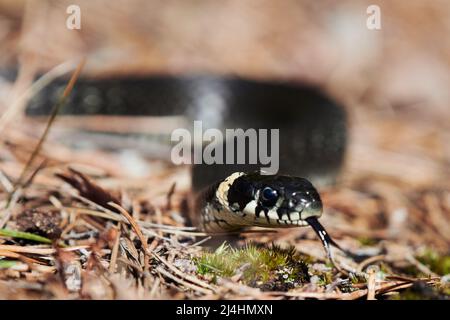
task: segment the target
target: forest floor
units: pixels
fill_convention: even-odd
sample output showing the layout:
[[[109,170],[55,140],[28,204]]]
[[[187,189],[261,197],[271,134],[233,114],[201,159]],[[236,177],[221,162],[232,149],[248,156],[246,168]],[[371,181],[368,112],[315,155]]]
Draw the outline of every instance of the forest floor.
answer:
[[[68,30],[65,25],[67,1],[1,1],[0,6],[0,71],[18,70],[17,76],[0,78],[0,299],[450,299],[450,114],[448,89],[449,61],[448,12],[440,2],[414,0],[406,2],[378,1],[383,10],[382,30],[372,31],[361,27],[371,2],[357,1],[282,1],[276,2],[232,1],[201,4],[197,1],[170,2],[133,1],[124,6],[82,0],[83,30]],[[45,124],[23,116],[26,100],[24,96],[38,74],[49,72],[54,77],[72,70],[68,63],[81,56],[88,56],[87,75],[104,76],[127,74],[198,73],[230,74],[257,79],[290,79],[318,84],[346,107],[349,115],[349,141],[345,164],[336,184],[319,190],[325,206],[320,221],[335,241],[353,255],[334,250],[336,266],[330,265],[320,242],[311,228],[276,230],[258,229],[221,240],[187,226],[184,213],[186,200],[190,195],[190,168],[173,166],[163,161],[143,157],[128,150],[74,149],[63,143],[59,133],[69,128],[72,120],[57,116],[45,138]],[[96,118],[94,124],[136,128],[132,124]]]
[[[344,248],[353,253],[352,258],[334,249],[337,267],[329,263],[319,240],[310,228],[287,229],[279,231],[259,229],[221,239],[205,234],[185,225],[185,202],[189,196],[190,172],[188,167],[174,167],[160,160],[142,159],[150,169],[148,176],[135,176],[129,170],[138,160],[120,154],[98,150],[74,150],[56,142],[44,141],[40,150],[35,151],[45,129],[28,119],[10,125],[1,137],[0,166],[1,205],[0,218],[0,299],[233,299],[237,298],[264,299],[448,299],[450,295],[450,182],[445,153],[443,157],[440,142],[448,138],[447,131],[435,126],[395,117],[384,118],[368,113],[352,116],[351,137],[345,167],[336,185],[320,189],[325,208],[321,221],[333,238]]]

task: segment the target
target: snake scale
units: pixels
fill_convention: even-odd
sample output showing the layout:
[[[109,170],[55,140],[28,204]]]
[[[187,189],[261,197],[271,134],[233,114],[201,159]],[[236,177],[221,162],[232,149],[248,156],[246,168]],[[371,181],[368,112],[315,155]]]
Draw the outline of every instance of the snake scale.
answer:
[[[85,77],[80,79],[62,113],[76,115],[95,115],[160,116],[182,115],[190,121],[201,120],[207,128],[217,128],[222,131],[228,128],[269,128],[278,128],[280,133],[279,160],[279,172],[275,175],[263,175],[258,171],[262,164],[197,164],[192,166],[192,185],[195,192],[194,221],[207,232],[220,232],[237,231],[254,226],[276,228],[311,226],[320,238],[330,258],[329,244],[337,246],[318,221],[322,213],[322,202],[319,194],[311,182],[318,185],[328,184],[333,182],[343,163],[347,135],[346,114],[344,108],[316,88],[300,83],[251,80],[228,76],[206,75],[182,76],[152,76],[139,77],[95,78]],[[28,116],[49,114],[51,107],[66,83],[66,79],[58,79],[32,99],[27,109]]]

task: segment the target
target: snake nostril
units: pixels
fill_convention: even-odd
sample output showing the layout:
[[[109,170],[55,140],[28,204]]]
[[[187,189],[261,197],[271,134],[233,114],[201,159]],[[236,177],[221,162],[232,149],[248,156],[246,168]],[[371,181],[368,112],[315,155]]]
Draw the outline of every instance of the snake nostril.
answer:
[[[322,202],[320,201],[315,201],[311,202],[308,206],[311,210],[317,211],[321,211],[323,209]]]

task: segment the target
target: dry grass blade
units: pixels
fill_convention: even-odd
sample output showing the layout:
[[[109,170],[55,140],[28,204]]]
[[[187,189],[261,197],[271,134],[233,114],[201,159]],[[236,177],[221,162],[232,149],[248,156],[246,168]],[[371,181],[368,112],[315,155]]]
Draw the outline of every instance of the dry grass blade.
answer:
[[[28,179],[23,184],[23,188],[27,188],[28,186],[32,184],[33,181],[36,176],[47,164],[47,159],[44,159],[36,168],[30,175]]]
[[[20,189],[13,191],[10,195],[6,204],[5,212],[1,220],[0,221],[0,228],[3,228],[6,224],[12,215],[14,206],[16,205],[19,199],[22,195],[22,191],[23,190]]]
[[[110,202],[118,204],[121,202],[109,192],[108,192],[98,185],[93,182],[89,179],[83,174],[74,169],[69,168],[70,174],[65,174],[55,173],[56,176],[72,186],[74,188],[78,190],[81,196],[103,207],[113,211],[117,212],[117,208],[109,204]]]
[[[0,182],[5,190],[5,191],[9,193],[13,192],[14,188],[14,187],[10,180],[3,171],[4,170],[0,170]]]
[[[150,256],[149,248],[148,247],[147,240],[144,236],[140,228],[133,217],[123,208],[119,205],[113,202],[109,202],[108,205],[116,209],[122,214],[124,215],[127,220],[128,220],[138,237],[141,242],[142,246],[144,250],[144,270],[146,273],[149,269],[149,264],[148,259]]]
[[[144,236],[140,228],[133,217],[123,208],[119,205],[113,202],[110,202],[109,205],[116,209],[125,216],[125,217],[129,222],[136,233],[138,237],[141,242],[146,254],[150,254],[148,251],[148,246],[147,241]]]
[[[175,192],[176,184],[176,182],[174,182],[170,188],[167,194],[167,199],[166,210],[171,210],[172,206],[172,198]]]
[[[275,295],[280,295],[290,297],[307,298],[320,299],[324,300],[325,299],[350,300],[353,300],[361,298],[367,295],[367,288],[362,290],[358,290],[354,292],[350,293],[332,293],[310,292],[298,292],[276,293],[272,293]]]
[[[112,251],[111,256],[111,258],[108,271],[111,273],[114,273],[116,265],[118,255],[119,251],[119,247],[121,234],[121,225],[119,222],[117,235],[116,237]]]
[[[212,291],[204,288],[190,283],[183,280],[173,275],[161,267],[159,267],[155,270],[160,273],[166,277],[190,289],[198,292],[204,294],[211,294],[214,292]]]
[[[51,127],[59,111],[63,107],[77,80],[85,63],[85,59],[82,59],[74,73],[72,75],[62,95],[54,107],[51,114],[46,126],[44,132],[40,138],[30,157],[16,183],[15,188],[19,188],[22,184],[26,174],[32,165],[34,160],[38,154],[42,146],[45,141]]]
[[[0,256],[17,259],[29,265],[35,264],[38,265],[43,265],[43,263],[35,259],[19,254],[15,252],[11,252],[6,250],[0,250]]]
[[[211,290],[216,292],[216,288],[202,281],[197,278],[182,272],[177,268],[163,258],[157,254],[153,253],[154,256],[165,265],[178,276],[195,284]]]
[[[0,121],[0,134],[6,128],[8,123],[20,110],[24,102],[31,97],[41,90],[46,86],[54,79],[65,74],[71,70],[75,67],[75,63],[73,61],[69,61],[59,65],[54,68],[48,72],[31,85],[31,87],[24,92],[17,100],[13,102],[6,112],[1,116]]]
[[[6,245],[0,245],[0,250],[5,250],[15,252],[26,253],[42,255],[50,255],[55,253],[57,249],[51,248],[47,248],[28,246]],[[61,250],[66,251],[75,251],[77,250],[89,248],[89,246],[74,246],[76,247],[71,247],[61,248]]]
[[[61,209],[69,211],[72,211],[78,214],[84,214],[102,218],[118,222],[122,222],[127,223],[129,222],[123,217],[119,215],[119,214],[106,212],[98,211],[90,209],[75,207],[61,207]]]
[[[367,296],[367,300],[375,300],[376,282],[376,272],[373,270],[369,270],[369,278],[367,282],[367,287],[368,291]]]

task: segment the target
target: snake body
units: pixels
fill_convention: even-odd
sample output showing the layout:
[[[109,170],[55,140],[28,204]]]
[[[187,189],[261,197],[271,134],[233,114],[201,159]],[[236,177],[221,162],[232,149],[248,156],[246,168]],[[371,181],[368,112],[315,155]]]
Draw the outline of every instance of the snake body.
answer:
[[[207,232],[235,231],[254,226],[274,228],[296,227],[310,225],[320,237],[326,249],[334,243],[317,220],[322,215],[322,203],[319,194],[311,182],[326,183],[333,181],[343,162],[346,140],[346,117],[343,108],[315,88],[305,85],[277,82],[265,82],[209,75],[184,77],[156,76],[140,78],[93,79],[87,78],[79,80],[63,112],[65,114],[87,115],[91,114],[164,116],[169,115],[182,115],[191,120],[202,120],[206,128],[217,128],[221,130],[228,128],[278,128],[280,132],[280,173],[271,177],[257,172],[261,164],[218,164],[210,165],[202,164],[193,166],[193,188],[197,194],[194,213],[200,226]],[[39,115],[48,114],[66,80],[60,78],[34,98],[27,110],[28,115]]]

